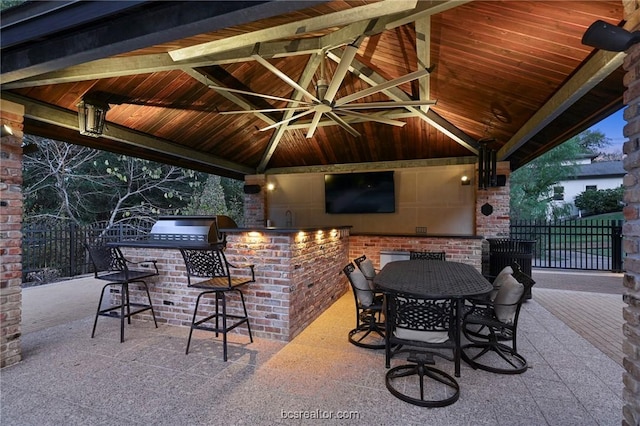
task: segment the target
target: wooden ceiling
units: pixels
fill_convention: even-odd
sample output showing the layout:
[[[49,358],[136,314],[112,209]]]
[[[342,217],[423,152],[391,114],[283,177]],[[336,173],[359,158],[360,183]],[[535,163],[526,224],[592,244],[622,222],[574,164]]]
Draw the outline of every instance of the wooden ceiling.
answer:
[[[617,25],[623,23],[622,1],[383,1],[191,2],[53,2],[59,7],[47,9],[40,1],[3,12],[0,37],[2,45],[2,98],[26,105],[25,132],[237,178],[247,174],[314,171],[358,167],[400,167],[417,164],[476,161],[480,141],[484,141],[515,169],[623,107],[623,53],[597,51],[580,43],[587,26],[599,19]],[[356,102],[396,101],[398,107],[361,112],[407,122],[402,127],[371,121],[351,120],[357,138],[324,116],[312,138],[306,138],[313,113],[267,130],[260,130],[293,115],[293,111],[226,115],[220,112],[285,107],[287,102],[209,88],[214,85],[290,99],[303,99],[303,94],[256,59],[256,54],[312,94],[323,67],[331,80],[347,44],[361,43],[335,96],[335,100],[428,67],[430,75],[377,92]],[[77,132],[77,103],[88,95],[110,103],[105,134],[99,138],[84,137]],[[400,106],[403,101],[432,99],[437,102],[428,108]],[[46,9],[36,15],[35,8]]]

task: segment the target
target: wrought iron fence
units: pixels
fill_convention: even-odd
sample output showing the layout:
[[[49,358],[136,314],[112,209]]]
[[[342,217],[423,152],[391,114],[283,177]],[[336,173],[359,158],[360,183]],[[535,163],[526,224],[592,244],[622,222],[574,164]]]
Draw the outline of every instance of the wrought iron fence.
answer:
[[[533,259],[533,266],[543,268],[582,269],[589,270],[601,270],[619,272],[623,271],[622,228],[623,220],[596,220],[580,219],[582,220],[549,222],[539,221],[515,221],[511,223],[510,232],[511,238],[536,241]]]
[[[117,240],[134,237],[148,233],[149,226],[133,226],[129,224],[120,224],[109,227],[104,223],[98,223],[86,226],[79,226],[73,223],[48,226],[38,224],[22,224],[22,283],[39,283],[48,282],[61,277],[72,277],[90,272],[90,263],[84,245],[87,240],[98,238],[113,240]]]

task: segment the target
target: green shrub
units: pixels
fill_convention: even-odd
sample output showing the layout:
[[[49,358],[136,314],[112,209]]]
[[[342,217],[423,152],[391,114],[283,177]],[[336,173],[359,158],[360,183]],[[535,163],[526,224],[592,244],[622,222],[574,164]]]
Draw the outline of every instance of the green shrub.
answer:
[[[592,215],[612,212],[621,211],[623,206],[623,194],[624,190],[623,186],[614,189],[594,190],[587,190],[575,197],[575,206],[584,212],[588,215]]]

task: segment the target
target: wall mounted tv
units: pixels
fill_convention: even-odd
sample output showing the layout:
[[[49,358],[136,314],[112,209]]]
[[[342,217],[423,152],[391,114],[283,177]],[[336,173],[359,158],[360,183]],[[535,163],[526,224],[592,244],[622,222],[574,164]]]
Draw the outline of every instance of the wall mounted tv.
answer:
[[[395,198],[394,171],[385,171],[383,172],[369,172],[334,174],[325,174],[325,199],[326,213],[333,214],[385,213],[395,213]]]

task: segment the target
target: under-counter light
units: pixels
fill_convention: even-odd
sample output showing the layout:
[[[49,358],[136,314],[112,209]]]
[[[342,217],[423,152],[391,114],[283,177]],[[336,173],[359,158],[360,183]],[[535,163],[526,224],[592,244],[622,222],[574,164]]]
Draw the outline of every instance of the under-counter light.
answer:
[[[1,137],[10,136],[14,135],[13,134],[13,131],[11,127],[7,124],[3,124],[1,128]]]

